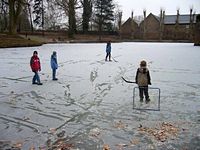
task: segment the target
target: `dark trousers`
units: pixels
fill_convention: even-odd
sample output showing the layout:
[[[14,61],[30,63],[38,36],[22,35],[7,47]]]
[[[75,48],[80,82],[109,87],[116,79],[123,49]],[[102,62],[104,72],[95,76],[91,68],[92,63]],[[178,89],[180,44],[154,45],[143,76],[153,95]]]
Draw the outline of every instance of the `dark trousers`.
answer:
[[[111,52],[107,52],[105,60],[107,61],[107,57],[109,56],[109,60],[111,60]]]
[[[40,83],[40,78],[38,72],[39,71],[34,71],[35,75],[33,76],[32,83]]]
[[[56,79],[56,69],[52,69],[52,78],[55,79]]]
[[[140,86],[139,89],[139,93],[140,99],[143,99],[145,95],[145,99],[148,100],[149,98],[148,90],[148,86]]]

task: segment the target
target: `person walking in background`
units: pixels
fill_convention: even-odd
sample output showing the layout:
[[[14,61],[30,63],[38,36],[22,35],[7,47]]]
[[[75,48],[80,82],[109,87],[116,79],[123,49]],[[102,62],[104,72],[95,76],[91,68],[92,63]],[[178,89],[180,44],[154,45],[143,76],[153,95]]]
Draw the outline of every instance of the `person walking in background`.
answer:
[[[30,65],[33,72],[35,73],[32,80],[32,84],[42,85],[42,83],[40,81],[39,73],[37,72],[41,71],[41,69],[40,60],[38,56],[38,52],[36,50],[35,52],[34,50],[33,55],[30,60]]]
[[[105,60],[106,62],[108,57],[109,57],[109,61],[111,61],[111,42],[109,42],[111,41],[107,42],[106,49],[106,56]]]
[[[58,80],[56,77],[56,71],[58,68],[57,59],[57,55],[55,51],[53,51],[53,54],[51,56],[51,61],[52,75],[52,80]]]
[[[151,79],[149,71],[147,67],[147,65],[146,61],[142,60],[140,63],[140,68],[137,69],[135,80],[139,87],[139,91],[140,101],[142,102],[145,95],[146,102],[149,102],[150,101],[148,91],[148,85],[151,85]]]

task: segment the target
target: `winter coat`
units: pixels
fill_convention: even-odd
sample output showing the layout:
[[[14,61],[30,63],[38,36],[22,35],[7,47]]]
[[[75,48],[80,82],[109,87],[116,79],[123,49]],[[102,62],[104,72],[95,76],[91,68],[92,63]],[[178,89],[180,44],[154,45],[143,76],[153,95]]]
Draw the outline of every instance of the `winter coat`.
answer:
[[[41,70],[40,61],[38,56],[32,56],[30,61],[30,65],[33,72],[36,72]]]
[[[111,51],[111,44],[107,44],[106,49],[106,53],[110,53]]]
[[[58,67],[57,60],[57,56],[52,54],[51,57],[51,68],[53,69],[57,69]]]
[[[136,78],[135,77],[136,82],[138,85],[139,86],[148,86],[148,84],[151,85],[151,81],[150,74],[148,69],[144,67],[141,67],[137,69]]]

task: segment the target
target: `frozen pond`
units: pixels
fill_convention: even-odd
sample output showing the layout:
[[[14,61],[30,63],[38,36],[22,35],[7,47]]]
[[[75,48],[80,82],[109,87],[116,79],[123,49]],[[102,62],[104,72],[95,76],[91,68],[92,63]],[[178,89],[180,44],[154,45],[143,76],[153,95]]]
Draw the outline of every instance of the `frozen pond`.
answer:
[[[200,149],[200,61],[200,47],[194,47],[193,44],[183,43],[112,43],[112,55],[114,59],[112,62],[104,62],[106,43],[101,44],[48,44],[40,47],[0,49],[0,121],[0,149],[19,148],[25,150],[33,148],[37,150],[42,149],[58,149],[58,145],[80,150],[101,150],[106,147],[110,147],[111,150],[156,149]],[[152,87],[156,87],[161,89],[161,95],[160,99],[161,103],[160,111],[137,110],[133,109],[133,89],[137,85],[125,83],[121,78],[122,76],[129,80],[134,80],[139,63],[143,59],[147,60],[152,80]],[[40,75],[43,85],[41,86],[31,84],[33,74],[29,66],[30,58],[34,50],[38,50],[42,68]],[[157,91],[150,90],[150,95],[151,101],[150,104],[140,103],[136,91],[135,103],[137,107],[157,109],[158,96]],[[58,81],[51,81],[50,56],[53,51],[57,51],[59,67],[57,75]],[[174,129],[172,133],[159,128],[163,123]],[[153,130],[159,131],[159,134],[167,133],[164,140],[158,138]]]

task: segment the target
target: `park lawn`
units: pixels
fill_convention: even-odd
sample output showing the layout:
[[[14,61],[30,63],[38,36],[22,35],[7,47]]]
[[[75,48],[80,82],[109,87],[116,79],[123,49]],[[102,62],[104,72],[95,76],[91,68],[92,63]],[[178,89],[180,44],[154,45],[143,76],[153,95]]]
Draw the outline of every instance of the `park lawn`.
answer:
[[[4,48],[17,47],[24,47],[35,46],[39,46],[43,44],[42,42],[34,41],[29,39],[25,39],[17,35],[12,35],[0,34],[0,48]]]

